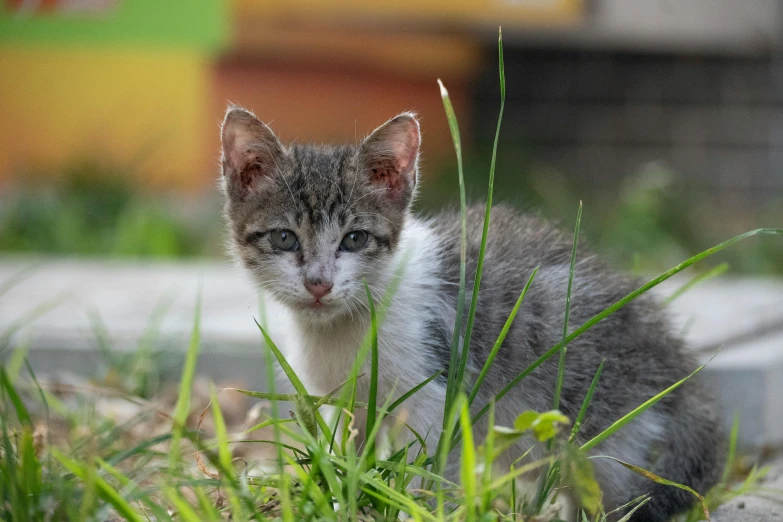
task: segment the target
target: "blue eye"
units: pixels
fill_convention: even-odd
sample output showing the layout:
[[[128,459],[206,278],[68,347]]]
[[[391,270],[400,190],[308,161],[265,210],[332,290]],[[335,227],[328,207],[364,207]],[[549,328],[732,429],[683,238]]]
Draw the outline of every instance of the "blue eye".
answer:
[[[275,248],[286,251],[294,251],[299,249],[299,242],[297,236],[290,230],[283,229],[281,230],[275,230],[270,233],[270,241]]]
[[[355,252],[366,246],[369,237],[367,233],[363,231],[352,231],[345,235],[341,242],[340,247],[341,251]]]

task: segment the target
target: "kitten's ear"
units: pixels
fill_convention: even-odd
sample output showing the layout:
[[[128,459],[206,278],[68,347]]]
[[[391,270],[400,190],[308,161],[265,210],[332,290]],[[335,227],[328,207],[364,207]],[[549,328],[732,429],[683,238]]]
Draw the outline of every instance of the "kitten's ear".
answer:
[[[283,153],[283,146],[270,128],[249,111],[232,107],[228,111],[223,122],[221,134],[223,175],[231,197],[241,198],[257,187],[259,182],[274,175]]]
[[[370,183],[385,187],[387,197],[395,203],[407,206],[412,196],[416,184],[418,155],[421,140],[419,123],[413,113],[402,113],[384,124],[371,133],[361,145],[359,153],[360,167],[366,170]]]

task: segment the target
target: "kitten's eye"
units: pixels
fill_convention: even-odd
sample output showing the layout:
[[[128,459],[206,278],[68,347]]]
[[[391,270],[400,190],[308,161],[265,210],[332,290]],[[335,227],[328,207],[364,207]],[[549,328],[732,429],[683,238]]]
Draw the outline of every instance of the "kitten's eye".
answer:
[[[283,229],[284,230],[275,230],[270,233],[270,240],[273,246],[281,250],[290,251],[298,250],[299,246],[299,242],[297,237],[292,231]]]
[[[368,240],[368,235],[365,231],[352,231],[345,235],[340,244],[340,250],[344,251],[353,252],[357,251],[364,247]]]

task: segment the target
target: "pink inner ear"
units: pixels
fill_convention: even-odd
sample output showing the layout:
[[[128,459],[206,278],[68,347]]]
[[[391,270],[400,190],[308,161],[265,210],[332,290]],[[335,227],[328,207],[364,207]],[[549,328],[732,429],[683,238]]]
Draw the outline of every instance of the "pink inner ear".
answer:
[[[397,136],[393,143],[393,147],[395,150],[395,155],[399,160],[399,166],[402,173],[407,174],[413,169],[418,152],[419,140],[420,142],[418,126],[414,122],[410,122],[408,131]]]
[[[403,129],[398,128],[392,137],[387,138],[386,145],[389,148],[385,151],[379,150],[377,156],[368,162],[367,167],[370,171],[370,178],[371,182],[384,185],[389,189],[388,195],[395,199],[415,184],[415,164],[418,152],[419,137],[417,125],[412,122]]]
[[[387,159],[389,160],[369,165],[370,173],[370,179],[372,183],[384,185],[388,188],[391,197],[398,197],[408,186],[408,181],[401,168],[395,165],[393,159]]]
[[[224,128],[223,140],[225,161],[230,175],[239,181],[241,186],[250,189],[261,178],[271,173],[274,168],[274,159],[270,151],[265,150],[269,145],[259,141],[255,135],[243,128]]]
[[[243,167],[244,155],[241,150],[242,146],[237,146],[237,132],[232,130],[224,131],[223,140],[223,147],[227,166],[234,171],[241,171]]]

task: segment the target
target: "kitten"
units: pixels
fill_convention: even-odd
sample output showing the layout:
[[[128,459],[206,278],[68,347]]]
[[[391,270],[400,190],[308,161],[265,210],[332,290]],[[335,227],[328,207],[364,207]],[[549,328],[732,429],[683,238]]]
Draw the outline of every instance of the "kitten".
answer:
[[[376,129],[360,145],[320,146],[281,143],[270,128],[245,109],[230,108],[222,125],[224,206],[233,252],[263,289],[292,313],[292,325],[284,335],[286,356],[311,394],[326,394],[344,382],[370,323],[363,279],[379,303],[398,270],[404,271],[379,331],[379,397],[403,393],[441,369],[445,373],[407,401],[408,424],[427,437],[432,452],[440,433],[459,281],[460,251],[460,219],[457,213],[445,213],[428,220],[412,216],[410,208],[417,184],[420,129],[414,114],[403,113]],[[483,276],[469,358],[468,381],[476,377],[524,285],[536,265],[541,267],[474,404],[481,406],[540,355],[561,340],[572,239],[548,223],[497,205],[492,211]],[[560,410],[574,420],[601,359],[607,360],[580,435],[583,442],[600,432],[612,422],[686,375],[695,367],[653,298],[644,295],[605,319],[569,345]],[[598,447],[596,452],[616,457],[704,493],[717,481],[720,437],[709,399],[696,382],[688,382]],[[634,516],[635,521],[664,521],[692,506],[693,497],[685,491],[655,484],[608,460],[593,460],[607,512],[647,492],[653,499]],[[579,248],[571,298],[571,325],[580,325],[636,288],[635,280],[611,272],[584,248]],[[510,426],[518,414],[526,410],[546,411],[552,407],[557,369],[557,355],[539,367],[496,405],[496,424]],[[468,280],[475,272],[482,231],[484,206],[468,209]],[[528,446],[518,445],[506,454],[505,468]],[[360,394],[367,394],[367,378],[360,379]],[[487,428],[476,425],[479,440]]]

